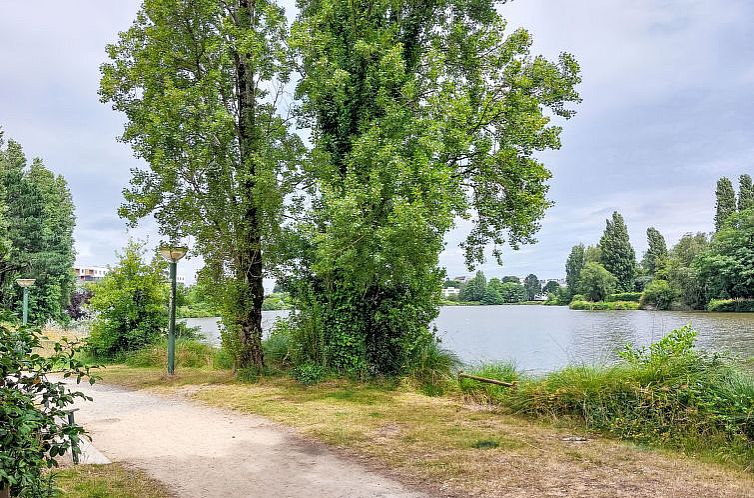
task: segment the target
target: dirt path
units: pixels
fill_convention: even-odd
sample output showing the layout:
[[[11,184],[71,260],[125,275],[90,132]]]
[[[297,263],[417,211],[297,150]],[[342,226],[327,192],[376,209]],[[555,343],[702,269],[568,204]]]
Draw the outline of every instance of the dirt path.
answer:
[[[260,497],[355,498],[364,497],[417,498],[425,496],[333,453],[323,446],[305,441],[285,429],[261,417],[236,414],[203,406],[173,397],[163,397],[142,392],[134,392],[98,383],[94,386],[76,386],[79,390],[94,398],[94,402],[78,404],[77,422],[82,423],[91,434],[94,446],[111,460],[131,463],[163,482],[180,497]]]

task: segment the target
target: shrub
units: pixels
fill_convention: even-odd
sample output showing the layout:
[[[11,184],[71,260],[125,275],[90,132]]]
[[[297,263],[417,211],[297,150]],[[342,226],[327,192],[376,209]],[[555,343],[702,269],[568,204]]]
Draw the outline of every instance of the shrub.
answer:
[[[294,368],[292,372],[294,378],[299,382],[307,386],[316,384],[325,379],[325,369],[320,365],[312,363],[305,363]]]
[[[647,285],[641,297],[641,306],[653,306],[661,310],[665,310],[669,309],[675,296],[675,293],[667,281],[656,279]]]
[[[46,497],[54,495],[53,476],[45,473],[44,469],[57,466],[57,458],[70,451],[79,453],[79,441],[85,430],[80,426],[67,423],[66,410],[77,398],[88,399],[59,380],[48,378],[48,374],[53,372],[79,380],[88,378],[91,384],[96,378],[90,375],[90,369],[78,360],[76,355],[83,345],[64,338],[55,343],[49,356],[43,357],[38,354],[42,344],[42,337],[39,329],[18,325],[8,312],[2,311],[0,318],[0,489],[9,488],[12,496]]]
[[[630,301],[621,301],[609,302],[601,301],[597,302],[583,301],[572,301],[569,307],[574,310],[588,310],[593,311],[616,310],[635,310],[639,309],[639,303]]]
[[[716,300],[711,300],[707,306],[707,310],[713,312],[754,312],[754,299],[718,299]]]
[[[616,293],[608,295],[605,300],[609,302],[621,301],[640,302],[641,297],[643,292],[624,292],[622,293]]]

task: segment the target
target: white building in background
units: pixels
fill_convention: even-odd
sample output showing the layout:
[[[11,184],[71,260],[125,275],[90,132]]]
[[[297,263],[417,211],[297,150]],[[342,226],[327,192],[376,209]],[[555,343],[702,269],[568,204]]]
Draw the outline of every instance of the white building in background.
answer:
[[[99,266],[74,266],[73,270],[77,277],[77,281],[81,283],[86,282],[97,282],[101,280],[109,273],[109,269],[107,267]],[[177,275],[177,284],[186,285],[186,277],[183,275]],[[166,270],[165,274],[166,280],[168,277],[168,273]]]
[[[449,287],[447,288],[443,288],[442,290],[442,294],[443,298],[447,299],[451,297],[452,296],[458,296],[460,293],[460,288]]]
[[[96,282],[102,280],[109,271],[108,267],[96,266],[74,266],[73,270],[79,282]]]

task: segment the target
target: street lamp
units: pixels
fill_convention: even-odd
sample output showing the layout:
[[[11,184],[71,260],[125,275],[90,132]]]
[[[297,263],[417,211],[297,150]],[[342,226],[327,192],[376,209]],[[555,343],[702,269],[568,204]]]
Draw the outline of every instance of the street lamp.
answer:
[[[159,248],[160,253],[169,263],[171,287],[169,324],[168,335],[168,367],[167,365],[168,374],[172,376],[174,374],[175,352],[175,331],[176,309],[177,262],[186,255],[188,248],[183,246],[164,245]]]
[[[29,291],[28,288],[35,283],[35,279],[25,278],[16,279],[16,283],[23,288],[23,310],[22,321],[23,325],[26,325],[28,320],[28,295]]]

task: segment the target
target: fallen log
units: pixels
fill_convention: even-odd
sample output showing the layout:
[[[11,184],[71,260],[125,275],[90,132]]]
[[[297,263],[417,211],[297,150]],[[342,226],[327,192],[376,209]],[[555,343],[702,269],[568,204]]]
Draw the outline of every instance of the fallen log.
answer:
[[[517,382],[508,382],[502,381],[495,379],[486,378],[473,375],[467,374],[461,371],[458,375],[459,378],[466,378],[474,380],[481,382],[489,383],[506,387],[515,387]]]

